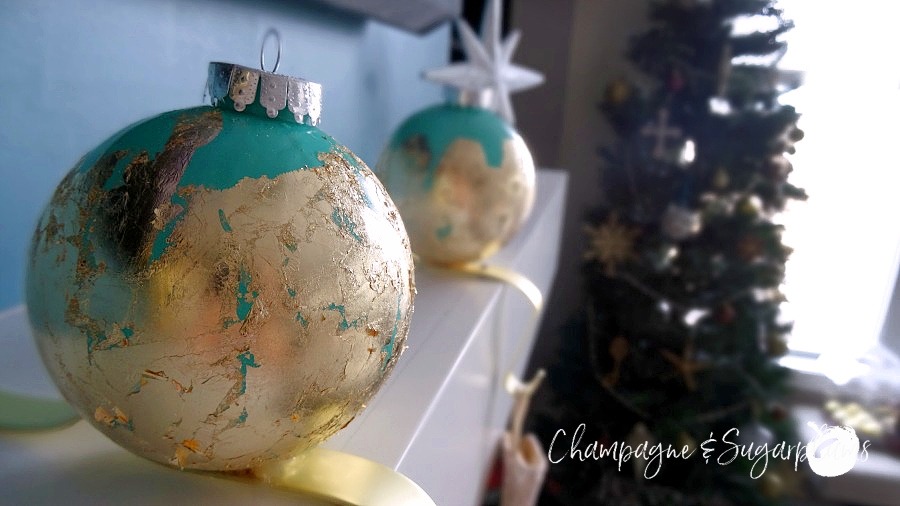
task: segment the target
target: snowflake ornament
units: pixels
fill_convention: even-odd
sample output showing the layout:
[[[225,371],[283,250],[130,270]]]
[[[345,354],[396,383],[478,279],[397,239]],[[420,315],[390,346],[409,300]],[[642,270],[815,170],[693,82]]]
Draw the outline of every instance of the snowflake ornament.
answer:
[[[612,214],[605,223],[598,227],[586,226],[585,231],[590,235],[590,247],[583,257],[588,260],[596,260],[604,265],[605,274],[610,277],[615,276],[617,266],[635,258],[635,240],[640,231],[620,224],[616,214]]]
[[[512,32],[504,40],[500,41],[501,23],[500,0],[491,0],[487,5],[482,26],[482,37],[480,41],[471,27],[464,20],[457,20],[457,25],[468,61],[426,71],[424,77],[433,82],[452,86],[460,90],[476,92],[487,89],[492,91],[491,103],[488,108],[496,112],[510,124],[515,125],[515,117],[509,94],[537,86],[544,81],[543,75],[533,70],[513,64],[511,60],[521,34],[518,30]]]

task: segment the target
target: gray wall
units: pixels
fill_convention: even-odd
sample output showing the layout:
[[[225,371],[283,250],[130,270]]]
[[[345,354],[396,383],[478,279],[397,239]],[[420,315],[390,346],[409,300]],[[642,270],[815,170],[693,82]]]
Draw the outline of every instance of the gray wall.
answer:
[[[208,61],[221,60],[257,67],[261,38],[266,29],[273,26],[281,32],[284,49],[279,73],[302,76],[322,83],[326,92],[322,128],[373,165],[388,134],[409,113],[442,99],[442,89],[419,79],[420,71],[447,61],[449,34],[447,26],[420,37],[304,1],[198,0],[5,0],[0,18],[0,59],[2,63],[0,133],[0,282],[0,310],[22,302],[26,248],[38,215],[58,181],[83,153],[126,125],[150,115],[201,104]]]
[[[582,286],[580,271],[585,243],[583,229],[585,213],[597,205],[601,162],[597,149],[616,140],[598,108],[606,85],[615,78],[639,78],[627,64],[625,56],[630,36],[645,28],[648,0],[513,0],[513,26],[524,31],[517,59],[520,64],[532,66],[547,74],[547,83],[537,90],[521,93],[514,98],[520,131],[533,150],[538,166],[561,168],[569,172],[568,201],[557,277],[532,357],[532,368],[553,363],[559,340],[560,326],[581,306]]]

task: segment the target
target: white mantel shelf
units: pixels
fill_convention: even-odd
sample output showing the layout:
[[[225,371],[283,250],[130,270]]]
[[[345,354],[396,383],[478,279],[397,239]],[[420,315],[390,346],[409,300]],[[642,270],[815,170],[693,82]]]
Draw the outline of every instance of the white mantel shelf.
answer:
[[[329,448],[363,456],[399,471],[416,481],[440,505],[473,505],[479,502],[484,481],[498,440],[506,424],[512,401],[500,384],[507,371],[523,374],[538,322],[530,302],[515,289],[500,282],[464,277],[423,267],[416,270],[417,298],[406,350],[389,380],[355,421],[324,444]],[[40,433],[0,433],[0,504],[225,504],[299,504],[297,494],[198,474],[181,472],[148,462],[123,450],[82,421],[66,429]],[[566,174],[560,171],[539,170],[535,208],[518,236],[487,262],[519,272],[534,282],[545,296],[549,293],[556,270],[566,191]],[[29,393],[53,392],[24,324],[24,312],[8,311],[0,324],[0,344],[6,352],[0,359],[0,389]]]

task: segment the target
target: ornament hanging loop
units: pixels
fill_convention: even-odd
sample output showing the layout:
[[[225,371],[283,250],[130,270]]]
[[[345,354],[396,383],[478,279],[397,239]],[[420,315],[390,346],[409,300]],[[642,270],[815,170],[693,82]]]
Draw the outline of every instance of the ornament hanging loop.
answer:
[[[282,48],[280,33],[274,28],[269,28],[264,35],[263,38],[260,50],[260,69],[265,72],[276,73],[280,63]],[[266,43],[270,37],[274,37],[277,50],[275,64],[271,71],[265,69],[265,55]]]

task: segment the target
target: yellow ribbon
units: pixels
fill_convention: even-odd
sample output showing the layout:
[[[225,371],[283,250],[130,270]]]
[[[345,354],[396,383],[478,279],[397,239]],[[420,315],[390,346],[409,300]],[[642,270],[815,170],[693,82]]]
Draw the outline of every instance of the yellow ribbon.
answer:
[[[69,426],[81,418],[64,400],[46,399],[11,393],[0,390],[0,430],[26,431],[55,429]]]
[[[352,506],[435,506],[434,502],[423,489],[406,476],[386,466],[358,456],[322,448],[313,448],[288,459],[266,464],[253,470],[254,475],[266,483],[276,487],[297,491],[341,505]]]
[[[501,281],[519,290],[529,301],[533,306],[536,314],[541,312],[543,305],[543,296],[539,288],[527,277],[511,269],[503,267],[474,262],[460,263],[437,265],[428,264],[436,269],[459,273],[481,278]]]
[[[543,306],[543,296],[539,288],[527,277],[511,269],[503,267],[474,262],[460,263],[436,265],[430,265],[434,268],[481,278],[501,281],[515,288],[527,298],[534,308],[529,325],[525,328],[529,328],[536,323]],[[514,395],[519,393],[523,384],[511,370],[504,376],[504,387],[509,394]],[[521,339],[510,364],[516,364],[524,350],[525,340]],[[540,382],[545,372],[541,369],[537,375],[541,379],[536,379],[532,392]]]

